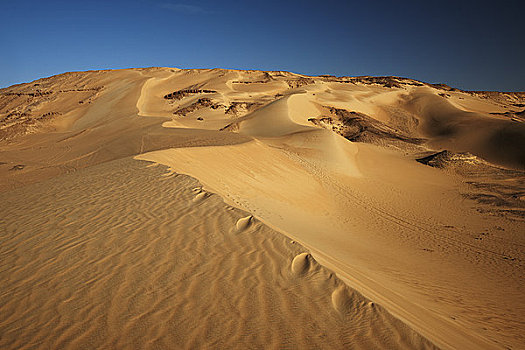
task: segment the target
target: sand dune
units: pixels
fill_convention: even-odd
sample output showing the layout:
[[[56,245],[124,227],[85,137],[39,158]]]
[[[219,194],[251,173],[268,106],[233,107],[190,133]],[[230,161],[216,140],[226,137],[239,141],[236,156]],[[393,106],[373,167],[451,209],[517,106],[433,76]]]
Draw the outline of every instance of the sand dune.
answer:
[[[444,348],[448,349],[519,348],[524,343],[525,309],[523,305],[525,189],[525,131],[521,117],[525,100],[523,93],[468,92],[397,77],[311,77],[285,72],[153,68],[70,73],[0,90],[0,195],[2,240],[0,348],[239,348]]]
[[[421,130],[424,135],[432,138],[434,146],[461,152],[470,152],[490,161],[523,170],[525,165],[525,156],[523,151],[525,147],[525,125],[514,121],[508,118],[495,118],[494,115],[489,116],[476,112],[465,111],[456,107],[440,96],[420,93],[409,95],[406,102],[408,109],[420,116]]]

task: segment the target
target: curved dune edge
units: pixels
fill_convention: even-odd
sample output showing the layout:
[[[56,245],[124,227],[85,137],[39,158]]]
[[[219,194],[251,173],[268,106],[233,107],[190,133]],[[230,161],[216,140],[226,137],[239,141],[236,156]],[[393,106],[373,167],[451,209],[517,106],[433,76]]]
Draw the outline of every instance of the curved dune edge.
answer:
[[[330,196],[302,167],[270,149],[268,159],[263,158],[267,147],[258,141],[239,145],[191,149],[173,149],[148,153],[134,158],[169,166],[177,172],[193,176],[214,192],[220,193],[229,204],[251,212],[257,218],[269,226],[305,246],[322,265],[332,270],[348,285],[383,307],[437,346],[444,349],[461,348],[469,349],[484,348],[500,348],[476,334],[433,313],[400,295],[363,273],[361,269],[347,264],[334,256],[334,246],[321,241],[328,231],[335,230],[328,237],[338,239],[341,233],[331,221],[331,216],[321,220],[314,215],[319,212],[334,212],[334,203],[328,200]],[[308,267],[306,254],[295,258],[292,264],[292,271],[300,276]],[[247,176],[240,168],[250,169],[251,174],[259,174],[253,177]],[[349,243],[336,242],[340,248],[348,248]],[[268,165],[272,162],[281,163],[275,168]],[[240,225],[244,226],[250,217],[241,220]],[[258,164],[265,164],[264,169],[258,170]],[[335,308],[347,310],[346,306],[341,308],[337,302]],[[293,184],[284,179],[294,178]],[[209,172],[210,166],[215,171]]]

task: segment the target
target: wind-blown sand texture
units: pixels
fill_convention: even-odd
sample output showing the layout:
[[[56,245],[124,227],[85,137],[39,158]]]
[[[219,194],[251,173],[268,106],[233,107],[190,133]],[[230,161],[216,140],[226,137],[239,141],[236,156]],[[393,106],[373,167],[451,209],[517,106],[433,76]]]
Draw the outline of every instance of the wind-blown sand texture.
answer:
[[[152,68],[68,73],[0,90],[0,349],[61,348],[373,348],[517,349],[525,343],[524,267],[525,227],[525,93],[468,92],[397,77],[311,77],[285,72]]]

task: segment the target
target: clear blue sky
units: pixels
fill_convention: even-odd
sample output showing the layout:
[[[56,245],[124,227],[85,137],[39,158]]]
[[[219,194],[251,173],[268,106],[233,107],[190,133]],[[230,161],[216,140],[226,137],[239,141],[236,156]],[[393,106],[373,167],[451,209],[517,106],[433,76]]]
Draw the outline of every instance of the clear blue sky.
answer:
[[[219,68],[284,70],[313,75],[323,74],[346,75],[398,75],[429,82],[443,82],[459,88],[475,90],[525,91],[525,1],[400,1],[363,0],[333,1],[329,0],[303,1],[238,1],[118,0],[114,1],[0,0],[0,88],[68,71],[115,68],[162,66],[185,68]]]

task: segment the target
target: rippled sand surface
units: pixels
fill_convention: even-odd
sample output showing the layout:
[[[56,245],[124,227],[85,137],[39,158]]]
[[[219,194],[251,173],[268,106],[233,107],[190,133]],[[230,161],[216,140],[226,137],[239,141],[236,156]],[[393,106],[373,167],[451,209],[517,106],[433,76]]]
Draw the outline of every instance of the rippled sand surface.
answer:
[[[162,166],[154,167],[131,158],[107,163],[3,194],[0,209],[2,214],[0,292],[0,349],[70,349],[267,348],[432,348],[431,344],[392,316],[347,287],[331,272],[317,264],[304,248],[264,225],[246,213],[225,204],[219,196],[205,192],[197,181],[187,176],[170,173]]]

